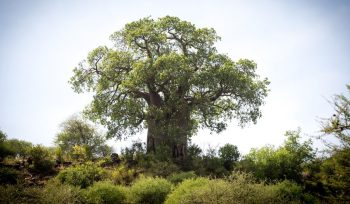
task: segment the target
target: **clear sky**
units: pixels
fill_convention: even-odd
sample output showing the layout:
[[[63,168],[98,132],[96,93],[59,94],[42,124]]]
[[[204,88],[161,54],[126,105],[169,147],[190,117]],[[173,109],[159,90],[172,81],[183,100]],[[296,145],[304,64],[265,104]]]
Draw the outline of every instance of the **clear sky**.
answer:
[[[82,110],[91,101],[91,95],[74,93],[67,82],[72,75],[72,70],[91,50],[100,45],[109,44],[109,35],[123,27],[126,23],[148,16],[155,18],[171,15],[192,22],[198,27],[213,27],[223,39],[216,45],[220,53],[227,53],[232,59],[246,58],[254,60],[258,65],[258,72],[261,76],[269,78],[271,91],[262,110],[263,116],[256,125],[250,125],[242,129],[233,121],[224,133],[210,135],[208,131],[200,130],[197,136],[193,137],[193,141],[203,148],[210,146],[215,147],[228,143],[236,144],[241,152],[247,153],[251,147],[260,147],[266,144],[280,145],[284,138],[283,135],[286,130],[293,130],[301,126],[304,135],[319,135],[319,118],[330,116],[332,109],[328,101],[334,94],[346,92],[345,84],[350,84],[350,1],[267,1],[263,0],[247,1],[220,0],[214,1],[196,0],[158,1],[124,1],[66,0],[38,1],[0,0],[0,129],[7,133],[10,138],[16,138],[52,146],[53,139],[59,130],[59,124],[73,114]],[[117,150],[126,142],[113,142]],[[141,140],[146,137],[142,133]]]

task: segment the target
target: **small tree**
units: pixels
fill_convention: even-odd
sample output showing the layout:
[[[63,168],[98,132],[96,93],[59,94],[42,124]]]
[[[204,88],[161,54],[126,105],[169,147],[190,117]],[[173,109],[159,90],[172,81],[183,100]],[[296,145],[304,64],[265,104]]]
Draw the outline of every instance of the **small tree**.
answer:
[[[233,169],[234,164],[237,162],[240,156],[240,154],[238,150],[237,146],[230,144],[225,144],[224,146],[219,149],[219,156],[220,158],[223,162],[224,167],[229,171],[232,171]]]
[[[14,139],[9,139],[11,140],[7,140],[6,142],[11,150],[15,155],[16,156],[21,157],[23,159],[29,156],[29,152],[33,145],[32,144],[32,143],[22,140]]]
[[[322,127],[321,131],[327,135],[333,135],[340,141],[340,145],[332,145],[331,153],[329,158],[325,159],[321,165],[321,170],[318,176],[319,179],[322,183],[326,190],[326,195],[330,202],[339,203],[347,203],[350,199],[350,131],[350,97],[343,94],[335,95],[333,100],[334,114],[329,119],[325,119],[322,123]],[[350,85],[347,85],[348,92],[350,95]]]
[[[62,152],[66,152],[66,156],[76,154],[73,152],[78,152],[73,147],[79,147],[84,149],[84,155],[85,159],[91,159],[94,157],[105,156],[111,152],[110,147],[106,145],[106,139],[100,134],[96,130],[96,129],[85,121],[75,116],[75,117],[70,118],[62,124],[62,129],[60,133],[56,135],[55,144],[61,148]]]
[[[34,170],[39,173],[48,173],[52,172],[54,166],[54,162],[52,160],[51,156],[49,149],[41,145],[37,145],[33,147],[32,147],[29,152],[30,157],[33,163],[33,170]]]
[[[7,143],[7,136],[5,132],[4,134],[4,132],[0,130],[0,163],[6,156],[13,155],[14,155],[14,153]]]

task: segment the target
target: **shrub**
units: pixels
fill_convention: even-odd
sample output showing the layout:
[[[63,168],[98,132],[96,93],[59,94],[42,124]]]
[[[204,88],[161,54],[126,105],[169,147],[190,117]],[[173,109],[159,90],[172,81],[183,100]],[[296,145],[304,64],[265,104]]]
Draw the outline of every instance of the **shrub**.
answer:
[[[166,177],[174,173],[174,172],[178,172],[180,169],[177,165],[171,162],[152,160],[154,161],[150,161],[149,166],[146,171],[151,176],[155,176]]]
[[[85,188],[93,184],[94,182],[102,180],[105,177],[106,173],[104,169],[95,165],[92,163],[87,163],[78,166],[72,167],[70,167],[64,170],[60,171],[60,172],[57,176],[58,180],[62,183],[64,183]]]
[[[283,202],[288,203],[301,201],[303,198],[303,196],[302,187],[295,183],[287,180],[284,180],[284,181],[268,186],[273,190],[277,197],[279,197]]]
[[[51,161],[50,154],[49,150],[43,146],[41,145],[36,145],[30,149],[29,154],[33,162],[33,170],[39,173],[49,173],[53,171],[54,163],[55,162]]]
[[[261,182],[257,182],[255,178],[252,174],[243,172],[233,172],[230,176],[225,179],[230,182],[230,193],[232,194],[232,198],[238,203],[281,203],[281,201],[276,195],[275,191],[263,183]]]
[[[74,145],[71,150],[71,156],[73,160],[80,162],[88,161],[92,157],[88,150],[88,147],[84,145],[80,146],[81,145]]]
[[[131,202],[135,203],[154,204],[163,203],[166,197],[171,190],[172,186],[172,184],[168,181],[164,179],[160,178],[153,178],[149,177],[147,178],[142,178],[138,180],[131,186],[130,191]]]
[[[196,190],[200,189],[203,186],[207,185],[210,181],[209,179],[201,177],[198,178],[185,180],[170,194],[169,195],[165,203],[167,204],[180,203],[193,203],[191,199]]]
[[[135,169],[129,169],[124,165],[120,165],[112,171],[110,172],[110,176],[109,176],[113,182],[113,183],[118,184],[128,185],[129,184],[133,182],[137,175],[137,173]]]
[[[6,133],[4,133],[1,129],[0,131],[0,162],[3,161],[3,160],[5,157],[15,155],[15,153],[11,147],[9,145],[7,141],[7,137]]]
[[[16,184],[17,182],[18,177],[19,179],[20,172],[14,169],[5,167],[1,167],[0,170],[0,184]]]
[[[44,203],[50,204],[69,203],[82,203],[83,198],[82,197],[79,187],[77,187],[69,185],[62,184],[58,181],[54,179],[48,182],[45,186],[43,190],[43,194],[42,201]]]
[[[39,173],[45,173],[43,174],[52,173],[54,170],[55,162],[50,160],[41,160],[34,163],[34,170],[38,172]]]
[[[195,172],[193,171],[188,171],[190,172],[185,172],[175,173],[169,176],[168,177],[167,179],[171,182],[175,184],[176,184],[180,183],[186,179],[195,178],[196,176]]]
[[[288,182],[276,184],[266,185],[263,183],[256,183],[250,174],[240,173],[236,173],[225,179],[216,179],[210,180],[206,178],[199,177],[199,178],[185,180],[169,195],[165,203],[167,204],[180,203],[186,204],[195,203],[214,203],[227,204],[236,203],[240,204],[251,203],[301,203],[301,193],[300,188],[293,183]],[[291,189],[287,190],[289,186]]]
[[[97,182],[95,183],[87,189],[86,194],[88,203],[97,203],[97,204],[101,203],[110,204],[114,204],[125,203],[126,197],[126,192],[127,194],[126,188],[121,186],[117,186],[109,182],[103,181],[105,182]]]
[[[201,161],[202,165],[202,169],[199,169],[195,172],[199,175],[209,175],[217,177],[221,177],[228,173],[228,171],[224,168],[223,161],[217,156],[217,152],[216,149],[212,148],[210,148],[206,151],[208,152],[203,156]]]
[[[128,147],[124,149],[122,149],[121,156],[123,161],[129,166],[134,166],[140,162],[142,163],[146,156],[146,154],[145,156],[146,150],[145,143],[143,143],[139,141],[133,141],[131,147]]]
[[[29,152],[33,145],[32,144],[32,143],[26,141],[15,139],[9,139],[11,140],[7,140],[6,143],[11,150],[14,154],[16,156],[18,156],[22,158],[23,159],[29,156]]]
[[[41,203],[42,191],[43,190],[39,187],[28,187],[24,188],[23,186],[19,185],[0,185],[0,203]]]

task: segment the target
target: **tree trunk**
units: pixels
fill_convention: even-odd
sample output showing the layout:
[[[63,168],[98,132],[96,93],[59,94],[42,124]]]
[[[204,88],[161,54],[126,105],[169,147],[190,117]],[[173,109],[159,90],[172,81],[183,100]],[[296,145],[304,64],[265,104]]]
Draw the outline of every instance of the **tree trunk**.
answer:
[[[187,142],[190,130],[189,127],[190,122],[189,117],[189,113],[184,113],[184,111],[180,111],[183,113],[176,113],[172,114],[172,117],[163,117],[162,116],[163,120],[158,120],[152,119],[154,120],[148,119],[147,148],[147,152],[162,153],[166,152],[158,152],[167,148],[169,156],[177,160],[182,160],[186,158],[187,152]]]

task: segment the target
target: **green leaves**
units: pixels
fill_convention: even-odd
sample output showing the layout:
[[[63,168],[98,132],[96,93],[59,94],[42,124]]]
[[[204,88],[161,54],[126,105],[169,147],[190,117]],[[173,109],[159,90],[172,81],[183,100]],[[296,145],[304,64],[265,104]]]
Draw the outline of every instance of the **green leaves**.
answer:
[[[350,148],[350,97],[343,94],[339,94],[341,95],[336,95],[333,100],[332,103],[334,109],[334,113],[332,117],[328,119],[323,120],[322,122],[322,126],[323,126],[321,131],[326,134],[331,134],[335,136],[341,143],[342,147],[349,148]],[[347,85],[348,93],[350,93],[350,85]]]
[[[266,146],[259,149],[252,149],[244,158],[240,163],[242,170],[251,171],[258,178],[263,180],[267,179],[271,181],[276,180],[280,180],[287,179],[292,180],[297,182],[301,182],[302,178],[302,172],[305,167],[315,158],[315,154],[311,146],[312,144],[310,140],[309,141],[301,142],[300,129],[296,131],[288,131],[285,133],[286,139],[283,145],[277,149],[272,146]]]
[[[78,158],[91,159],[94,157],[105,156],[105,153],[109,151],[110,148],[105,144],[106,140],[102,135],[98,133],[96,129],[85,121],[77,117],[72,117],[65,121],[62,125],[62,129],[57,135],[55,141],[56,145],[65,153],[65,156],[70,156]]]
[[[244,59],[237,62],[232,61],[227,55],[219,54],[214,46],[215,42],[220,39],[213,28],[197,28],[189,22],[183,21],[176,17],[168,16],[154,20],[148,17],[126,24],[124,28],[112,34],[111,39],[115,45],[112,49],[102,45],[89,53],[87,60],[82,62],[75,70],[70,82],[76,92],[89,91],[94,92],[94,99],[85,112],[94,120],[98,120],[104,125],[108,127],[110,137],[115,136],[119,138],[140,131],[145,126],[150,127],[150,124],[156,124],[164,128],[165,135],[175,134],[173,129],[183,129],[186,133],[184,135],[190,136],[200,126],[219,132],[226,128],[228,119],[236,118],[242,126],[249,122],[256,122],[261,115],[260,108],[268,92],[267,87],[269,83],[267,79],[261,80],[255,71],[257,66],[253,61]]]

